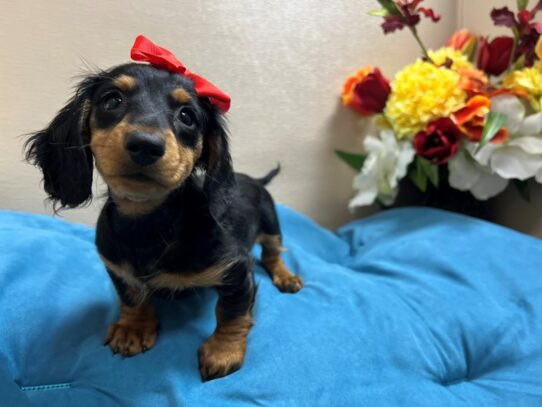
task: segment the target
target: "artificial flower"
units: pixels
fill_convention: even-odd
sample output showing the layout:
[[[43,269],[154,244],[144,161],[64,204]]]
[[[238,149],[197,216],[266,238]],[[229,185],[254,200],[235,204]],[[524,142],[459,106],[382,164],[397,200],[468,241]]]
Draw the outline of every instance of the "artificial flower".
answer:
[[[475,95],[485,93],[487,90],[489,82],[487,77],[485,73],[473,67],[474,68],[461,68],[457,70],[460,76],[460,81],[458,85],[460,88],[467,92],[470,98]]]
[[[513,29],[518,39],[514,61],[523,56],[527,67],[532,66],[535,60],[535,47],[542,33],[542,23],[535,21],[536,14],[542,10],[542,0],[538,0],[537,4],[531,10],[523,9],[517,13],[517,19],[515,14],[506,7],[492,10],[491,15],[495,25],[500,26],[504,26]]]
[[[489,143],[477,152],[477,144],[472,143],[467,146],[473,157],[480,165],[490,168],[493,172],[506,179],[513,179],[526,180],[539,174],[542,180],[542,111],[528,116],[524,105],[517,97],[510,95],[502,95],[491,99],[492,103],[491,111],[506,115],[506,124],[509,134],[507,142],[501,144]]]
[[[485,91],[488,85],[488,79],[485,73],[475,68],[466,55],[459,51],[450,47],[444,47],[436,51],[429,50],[428,55],[432,62],[439,67],[442,66],[452,69],[460,74],[460,81],[458,85],[459,87],[469,93],[471,96]]]
[[[456,32],[450,39],[447,44],[447,46],[455,50],[461,51],[465,55],[469,56],[473,53],[476,46],[477,40],[477,36],[470,33],[467,29],[463,29]]]
[[[452,113],[450,117],[469,141],[475,142],[479,142],[481,138],[485,124],[485,117],[490,112],[491,104],[490,98],[484,95],[476,95],[468,100],[465,106],[456,112]],[[508,130],[504,128],[498,131],[491,141],[493,143],[501,143],[505,141],[508,135]]]
[[[392,125],[399,139],[410,138],[427,127],[428,123],[441,117],[445,117],[463,106],[467,95],[458,85],[460,81],[460,74],[450,69],[436,67],[434,64],[420,60],[413,64],[409,65],[397,74],[391,86],[392,92],[388,100],[384,113]]]
[[[402,29],[406,26],[413,28],[421,21],[421,15],[431,19],[434,23],[440,21],[440,16],[431,9],[419,6],[424,0],[378,0],[387,11],[388,15],[384,17],[384,22],[382,25],[385,35],[386,34]]]
[[[518,24],[515,18],[515,14],[506,7],[498,9],[494,8],[491,12],[490,16],[496,26],[504,26],[510,28],[515,28]]]
[[[533,67],[515,71],[506,77],[503,82],[504,87],[515,91],[528,93],[532,107],[538,111],[542,110],[542,62],[538,61]]]
[[[465,68],[472,69],[473,65],[469,62],[468,57],[458,50],[448,47],[443,47],[436,51],[430,50],[428,52],[429,57],[434,64],[438,66],[445,66],[454,70],[465,69]]]
[[[491,110],[506,115],[507,119],[506,126],[510,136],[507,142],[498,144],[490,143],[477,152],[478,143],[468,143],[465,149],[460,151],[448,162],[449,174],[449,183],[453,188],[464,191],[470,191],[478,200],[485,200],[497,195],[505,189],[510,179],[526,180],[534,176],[538,182],[542,182],[542,113],[526,116],[526,111],[524,106],[518,98],[512,95],[504,94],[491,99]]]
[[[390,88],[389,81],[384,77],[379,69],[369,66],[361,69],[355,74],[348,77],[343,86],[342,99],[344,105],[350,107],[362,116],[367,116],[379,113],[383,111],[390,92]]]
[[[359,191],[349,204],[350,209],[371,204],[377,199],[385,205],[390,205],[394,202],[398,192],[398,183],[407,173],[408,166],[412,161],[415,154],[413,149],[411,143],[407,141],[403,142],[397,141],[392,131],[388,130],[384,130],[380,132],[380,137],[376,137],[371,135],[365,137],[363,145],[365,150],[368,154],[361,171],[354,179],[353,187]]]
[[[489,43],[486,37],[480,37],[478,59],[478,68],[490,75],[498,76],[505,72],[509,65],[514,44],[514,39],[510,37],[502,36],[495,38]]]
[[[457,154],[448,162],[449,175],[448,182],[454,188],[463,191],[470,191],[475,198],[479,200],[486,200],[499,194],[506,189],[509,181],[492,172],[489,168],[481,165],[473,159],[467,151],[459,150]]]
[[[418,132],[413,140],[413,145],[415,150],[418,155],[436,165],[440,165],[445,163],[456,154],[460,146],[460,141],[463,135],[460,129],[455,125],[451,119],[447,118],[441,118],[430,123],[426,130]]]

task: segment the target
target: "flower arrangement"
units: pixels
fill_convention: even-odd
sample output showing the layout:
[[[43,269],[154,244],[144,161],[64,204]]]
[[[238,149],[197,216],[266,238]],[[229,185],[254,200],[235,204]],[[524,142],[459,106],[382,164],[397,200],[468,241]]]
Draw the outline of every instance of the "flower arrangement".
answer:
[[[361,116],[373,118],[379,134],[364,137],[363,155],[337,151],[340,157],[359,172],[354,179],[354,187],[358,192],[348,205],[353,208],[379,202],[384,205],[393,205],[398,193],[400,180],[407,176],[424,193],[431,183],[437,189],[444,173],[451,188],[469,192],[478,200],[486,200],[502,192],[512,181],[527,200],[529,191],[526,181],[532,178],[542,184],[542,23],[535,22],[535,17],[542,9],[542,0],[529,9],[529,0],[518,0],[516,13],[506,7],[493,9],[490,15],[495,25],[508,27],[512,34],[491,39],[462,30],[454,34],[445,47],[437,50],[427,50],[416,29],[423,17],[437,23],[441,17],[431,9],[421,7],[423,0],[378,0],[382,8],[369,14],[383,18],[382,28],[386,35],[407,27],[422,49],[422,57],[398,72],[390,82],[377,67],[367,66],[347,78],[342,89],[342,103]]]

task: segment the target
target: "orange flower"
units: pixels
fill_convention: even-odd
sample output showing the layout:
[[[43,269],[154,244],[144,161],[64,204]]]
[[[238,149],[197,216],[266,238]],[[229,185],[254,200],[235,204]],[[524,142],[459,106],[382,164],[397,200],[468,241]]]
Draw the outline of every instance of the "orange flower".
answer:
[[[466,29],[461,30],[456,32],[450,39],[446,46],[462,52],[464,54],[470,56],[473,52],[475,48],[477,40],[476,35],[472,34]]]
[[[464,90],[471,96],[482,93],[487,89],[488,83],[488,79],[485,73],[477,69],[471,68],[461,68],[457,71],[460,75],[459,87]]]
[[[349,107],[361,115],[368,116],[382,112],[385,106],[391,90],[388,80],[382,75],[380,69],[368,66],[361,69],[355,74],[348,77],[343,85],[342,96],[342,100],[344,105]]]
[[[490,97],[494,97],[505,94],[510,95],[516,96],[524,99],[528,102],[530,97],[528,93],[526,91],[519,89],[512,89],[500,88],[498,89],[491,89],[489,93],[488,91],[488,96]]]
[[[467,101],[466,106],[451,114],[452,121],[454,122],[470,141],[479,142],[481,139],[485,123],[485,116],[489,113],[491,106],[491,101],[486,95],[476,95]],[[492,140],[492,143],[501,144],[508,138],[508,130],[503,127]]]

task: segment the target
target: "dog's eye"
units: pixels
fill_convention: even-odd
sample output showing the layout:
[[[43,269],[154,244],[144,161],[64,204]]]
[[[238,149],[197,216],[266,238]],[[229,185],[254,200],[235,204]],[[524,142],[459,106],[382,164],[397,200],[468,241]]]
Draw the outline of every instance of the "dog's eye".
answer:
[[[182,107],[179,113],[179,117],[181,121],[185,126],[190,127],[194,125],[196,121],[195,115],[193,111],[189,108],[185,107]]]
[[[122,103],[123,99],[121,94],[117,92],[113,92],[108,94],[103,98],[102,102],[102,106],[105,111],[112,111],[118,108]]]

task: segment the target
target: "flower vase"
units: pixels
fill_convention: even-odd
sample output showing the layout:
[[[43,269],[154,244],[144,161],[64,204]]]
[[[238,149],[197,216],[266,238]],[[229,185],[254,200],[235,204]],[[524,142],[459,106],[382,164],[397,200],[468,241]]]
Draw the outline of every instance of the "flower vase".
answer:
[[[453,212],[490,221],[494,221],[491,209],[492,199],[484,201],[478,200],[469,191],[460,191],[451,187],[448,182],[448,167],[444,165],[439,166],[439,185],[437,189],[429,182],[425,192],[420,191],[408,177],[407,177],[400,182],[399,193],[397,200],[392,207],[424,206]]]

